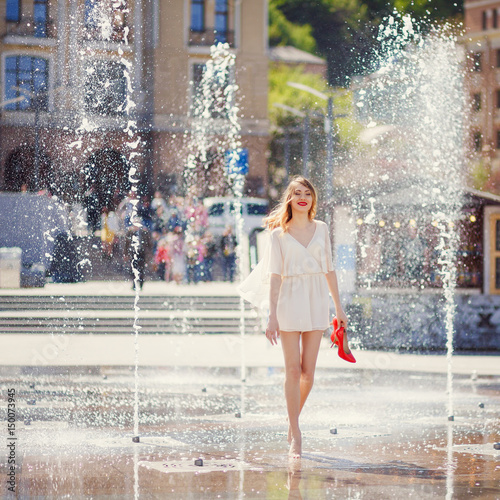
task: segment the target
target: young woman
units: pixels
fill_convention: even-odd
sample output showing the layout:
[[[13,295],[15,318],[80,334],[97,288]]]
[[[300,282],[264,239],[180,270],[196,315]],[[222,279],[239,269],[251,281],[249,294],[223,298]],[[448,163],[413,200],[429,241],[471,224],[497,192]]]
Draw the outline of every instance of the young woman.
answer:
[[[262,293],[266,280],[269,284],[269,317],[265,335],[274,346],[280,337],[285,363],[285,377],[284,388],[289,422],[288,439],[290,445],[289,456],[298,458],[302,455],[302,446],[301,432],[299,426],[299,416],[313,385],[317,357],[323,333],[333,321],[329,316],[329,291],[333,299],[339,328],[347,328],[347,319],[340,302],[336,273],[333,268],[330,239],[327,224],[314,219],[317,205],[317,196],[314,186],[305,178],[300,176],[294,178],[287,187],[278,206],[265,220],[266,227],[271,231],[269,252],[240,287],[239,291],[243,297],[258,306],[262,307]],[[341,340],[343,349],[351,357],[346,334]]]

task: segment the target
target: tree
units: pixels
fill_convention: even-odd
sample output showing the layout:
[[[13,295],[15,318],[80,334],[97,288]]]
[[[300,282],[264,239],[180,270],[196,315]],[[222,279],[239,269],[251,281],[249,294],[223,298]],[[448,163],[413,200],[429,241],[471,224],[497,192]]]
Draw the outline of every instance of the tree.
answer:
[[[368,54],[371,47],[374,33],[369,21],[367,7],[359,0],[275,0],[279,7],[288,20],[298,24],[310,24],[312,28],[312,33],[316,41],[319,53],[327,58],[328,70],[328,80],[331,85],[338,86],[346,86],[349,82],[349,77],[353,74],[359,73],[359,66],[358,59],[363,61]]]
[[[272,64],[269,71],[269,117],[272,125],[269,164],[269,172],[272,186],[284,188],[286,176],[303,173],[303,147],[305,123],[304,118],[295,115],[279,106],[284,105],[309,115],[309,152],[310,176],[320,185],[324,184],[326,145],[324,125],[324,116],[326,112],[326,102],[310,93],[288,86],[287,82],[301,83],[324,93],[331,93],[332,90],[321,75],[306,73],[301,66],[291,67],[284,64]],[[334,113],[347,116],[336,120],[336,148],[337,156],[356,140],[357,130],[352,120],[351,104],[352,100],[350,92],[342,92],[334,97]],[[289,151],[288,164],[285,159],[285,146]]]
[[[430,5],[429,0],[270,0],[270,29],[273,44],[280,44],[280,36],[290,45],[301,35],[297,27],[305,27],[307,33],[311,33],[316,42],[317,52],[328,60],[328,82],[334,86],[348,86],[351,76],[371,70],[371,60],[378,47],[377,36],[378,28],[384,17],[391,13],[396,9],[402,14],[409,13],[417,22],[421,20],[438,21],[459,15],[463,10],[463,1],[435,0]],[[288,26],[297,37],[292,38],[284,28]],[[311,46],[309,41],[299,48],[308,49],[304,47]],[[286,19],[290,24],[286,24]]]
[[[276,4],[276,0],[271,0],[269,4],[269,46],[286,45],[290,45],[299,49],[312,53],[316,53],[316,42],[312,34],[312,27],[308,24],[301,25],[290,22],[279,9]]]
[[[408,13],[413,15],[415,19],[419,20],[424,19],[434,19],[438,20],[447,19],[457,16],[463,12],[463,0],[458,1],[442,0],[433,0],[432,3],[427,0],[393,0],[389,2],[382,0],[365,0],[369,7],[371,3],[376,4],[388,4],[391,6],[391,10],[396,9],[402,13]],[[383,8],[378,10],[383,13]]]

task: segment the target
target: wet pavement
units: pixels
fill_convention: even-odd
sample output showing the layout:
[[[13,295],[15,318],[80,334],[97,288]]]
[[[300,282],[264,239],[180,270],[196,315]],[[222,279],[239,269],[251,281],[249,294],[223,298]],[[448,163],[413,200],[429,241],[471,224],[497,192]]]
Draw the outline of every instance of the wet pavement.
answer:
[[[462,354],[453,356],[453,421],[448,421],[450,400],[447,390],[447,359],[443,354],[406,354],[360,350],[353,341],[357,363],[351,366],[341,361],[325,337],[321,346],[315,385],[301,418],[304,454],[301,461],[289,462],[287,455],[285,408],[281,349],[268,345],[262,335],[139,334],[136,343],[133,334],[76,334],[10,333],[0,328],[0,411],[4,444],[1,458],[2,496],[15,498],[198,499],[282,498],[339,499],[425,499],[500,498],[500,451],[493,446],[500,441],[500,365],[498,355],[471,356]],[[73,285],[48,285],[36,294],[56,299],[82,296],[133,295],[128,283],[93,282]],[[148,296],[177,296],[234,296],[235,285],[172,287],[157,283],[146,283]],[[33,295],[33,290],[0,291],[0,295]],[[67,315],[82,315],[80,309],[67,305]],[[83,312],[105,317],[109,310],[94,310]],[[20,318],[33,316],[33,311],[16,311]],[[139,364],[137,380],[133,365],[136,354]],[[245,363],[245,382],[241,382],[241,363]],[[113,311],[113,318],[130,313]],[[10,472],[9,461],[17,467]]]
[[[16,498],[123,498],[168,499],[305,498],[336,499],[469,498],[500,499],[500,451],[493,448],[500,439],[500,376],[455,375],[453,397],[454,421],[448,421],[448,399],[445,374],[374,369],[352,369],[337,363],[335,368],[318,368],[316,383],[302,416],[304,454],[301,462],[288,462],[284,398],[282,394],[283,371],[279,368],[249,367],[245,382],[241,382],[239,368],[144,367],[140,369],[138,406],[140,443],[134,443],[134,370],[121,367],[84,367],[35,369],[31,368],[2,369],[2,394],[14,388],[16,417],[14,456],[18,467],[15,478]],[[8,493],[7,461],[2,459],[3,492]],[[6,432],[7,402],[4,398],[0,409]],[[204,465],[194,465],[201,458]]]

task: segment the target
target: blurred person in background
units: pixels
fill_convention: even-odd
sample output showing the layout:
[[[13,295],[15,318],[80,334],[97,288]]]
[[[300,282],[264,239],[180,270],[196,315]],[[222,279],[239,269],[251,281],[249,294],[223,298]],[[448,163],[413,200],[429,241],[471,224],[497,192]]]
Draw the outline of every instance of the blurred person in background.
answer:
[[[225,229],[223,233],[220,246],[221,248],[222,257],[223,277],[224,281],[228,281],[233,282],[235,273],[236,265],[236,253],[237,241],[235,236],[233,233],[232,227],[229,224]]]
[[[176,226],[174,229],[170,248],[171,250],[171,260],[172,264],[171,271],[173,280],[178,284],[182,283],[186,274],[186,249],[182,226]]]
[[[208,230],[204,235],[202,239],[205,247],[205,257],[203,263],[202,277],[203,281],[209,282],[213,281],[213,269],[214,263],[218,253],[218,247],[216,243],[212,234]]]
[[[156,247],[155,256],[155,263],[157,266],[157,273],[160,279],[166,281],[166,282],[170,281],[171,276],[172,258],[169,235],[165,233],[159,240]]]
[[[114,211],[109,211],[109,208],[104,207],[101,216],[101,239],[103,254],[108,258],[112,258],[114,253],[116,242],[117,244],[117,238],[120,228],[120,222],[118,217]]]

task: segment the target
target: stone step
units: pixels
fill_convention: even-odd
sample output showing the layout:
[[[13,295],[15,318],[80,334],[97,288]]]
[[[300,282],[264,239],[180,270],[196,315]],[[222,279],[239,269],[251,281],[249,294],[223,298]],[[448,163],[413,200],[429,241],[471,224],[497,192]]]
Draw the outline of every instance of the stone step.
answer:
[[[126,317],[91,317],[82,314],[82,317],[74,316],[66,317],[57,315],[32,317],[12,316],[2,315],[1,319],[2,327],[2,333],[42,333],[63,334],[76,333],[85,334],[89,333],[104,334],[133,333],[134,318],[130,315]],[[234,333],[240,333],[240,317],[235,314],[229,314],[222,310],[219,316],[216,312],[208,316],[191,316],[184,314],[172,314],[171,317],[149,315],[140,317],[138,322],[140,334],[199,333],[213,334]],[[245,321],[245,333],[251,333],[260,331],[260,318],[246,314]]]
[[[102,295],[99,289],[87,295],[55,294],[26,295],[14,293],[0,296],[0,321],[2,333],[85,334],[133,334],[135,296],[132,291],[114,291],[108,296],[104,287]],[[160,288],[156,294],[141,295],[139,302],[139,330],[141,334],[180,334],[184,333],[227,334],[240,334],[240,298],[236,295],[228,294],[216,288],[212,291],[212,287],[188,295],[181,290],[163,294]],[[261,320],[249,304],[244,303],[245,333],[253,333],[261,331]]]
[[[127,296],[105,296],[101,295],[89,296],[21,296],[7,296],[0,296],[0,311],[60,310],[133,310],[135,298],[133,295]],[[236,296],[176,296],[158,295],[156,296],[141,296],[139,302],[140,310],[159,310],[163,311],[176,310],[219,310],[224,311],[228,310],[235,311],[239,310],[240,299]],[[252,310],[251,305],[245,302],[245,310]]]

